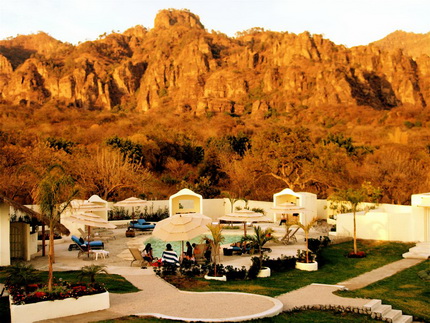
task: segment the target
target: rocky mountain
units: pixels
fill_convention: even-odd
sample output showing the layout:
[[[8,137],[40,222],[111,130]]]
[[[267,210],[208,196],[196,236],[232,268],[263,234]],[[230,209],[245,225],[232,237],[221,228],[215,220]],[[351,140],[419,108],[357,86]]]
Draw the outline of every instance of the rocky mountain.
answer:
[[[414,58],[418,58],[422,55],[430,56],[430,32],[425,34],[419,34],[410,32],[406,32],[397,30],[384,38],[371,44],[383,50],[387,51],[401,49],[405,53],[410,56]]]
[[[235,39],[220,33],[206,31],[198,16],[186,10],[169,10],[160,11],[151,30],[138,25],[121,34],[114,33],[92,42],[88,41],[77,46],[62,43],[43,33],[0,41],[0,99],[2,103],[29,106],[50,103],[67,106],[94,109],[135,109],[140,111],[157,110],[200,114],[221,112],[260,115],[273,111],[284,112],[298,107],[351,106],[368,106],[378,110],[386,110],[401,105],[411,105],[424,108],[430,103],[430,58],[424,55],[416,58],[409,56],[405,50],[389,51],[379,44],[349,48],[337,45],[319,35],[272,32],[256,28],[243,32]]]

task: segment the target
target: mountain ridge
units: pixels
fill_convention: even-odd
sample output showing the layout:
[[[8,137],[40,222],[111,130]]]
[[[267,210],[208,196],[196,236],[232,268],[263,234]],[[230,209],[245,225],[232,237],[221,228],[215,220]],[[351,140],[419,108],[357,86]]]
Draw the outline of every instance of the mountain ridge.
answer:
[[[113,33],[95,41],[88,41],[76,46],[58,41],[44,33],[0,41],[0,98],[3,104],[41,105],[51,102],[64,106],[108,110],[120,108],[141,111],[156,110],[196,114],[215,113],[250,114],[257,117],[276,111],[282,113],[298,107],[351,106],[366,106],[378,110],[388,110],[405,104],[425,108],[430,100],[430,59],[425,54],[415,59],[402,50],[393,51],[384,49],[382,43],[378,43],[350,48],[335,44],[321,35],[282,33],[254,28],[239,34],[235,39],[218,32],[208,33],[197,15],[185,10],[161,10],[155,18],[154,28],[149,30],[139,25],[131,28],[122,33]]]

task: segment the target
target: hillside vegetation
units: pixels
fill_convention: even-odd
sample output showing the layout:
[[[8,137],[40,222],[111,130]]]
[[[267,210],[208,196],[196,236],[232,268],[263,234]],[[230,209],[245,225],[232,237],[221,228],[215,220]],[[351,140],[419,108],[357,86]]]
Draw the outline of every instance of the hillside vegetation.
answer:
[[[335,189],[359,186],[366,181],[383,191],[382,202],[408,203],[411,194],[430,191],[430,117],[428,105],[430,101],[430,59],[426,54],[416,58],[394,47],[381,49],[374,45],[346,48],[335,44],[319,35],[271,32],[256,28],[239,33],[234,39],[217,32],[207,32],[197,16],[185,10],[163,10],[157,15],[153,29],[136,26],[120,34],[101,35],[100,39],[75,46],[62,43],[43,33],[0,41],[0,192],[26,203],[31,203],[30,193],[38,177],[21,166],[30,164],[34,170],[42,170],[52,163],[62,163],[79,183],[82,197],[97,194],[108,200],[116,200],[135,195],[151,198],[164,198],[186,186],[208,197],[227,196],[271,200],[272,194],[286,187],[299,191],[312,191],[322,199]]]

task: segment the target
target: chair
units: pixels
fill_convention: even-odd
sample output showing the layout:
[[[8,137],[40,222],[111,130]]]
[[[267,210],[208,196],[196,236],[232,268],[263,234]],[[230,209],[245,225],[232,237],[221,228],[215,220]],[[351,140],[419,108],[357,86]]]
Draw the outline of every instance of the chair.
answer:
[[[205,253],[208,247],[208,245],[206,244],[197,244],[194,248],[194,254],[195,262],[198,264],[204,264],[208,261],[207,260],[205,256]]]
[[[74,235],[72,235],[71,239],[78,247],[79,252],[78,253],[78,258],[83,253],[85,253],[89,251],[88,248],[88,242],[86,241],[81,238],[83,240],[81,240]],[[104,249],[104,243],[101,241],[92,241],[89,243],[90,249],[96,249],[101,250],[99,249]],[[71,250],[70,248],[69,246],[69,250]]]
[[[280,241],[284,244],[286,245],[290,243],[296,243],[297,241],[297,237],[296,239],[295,235],[300,228],[299,226],[295,227],[295,225],[293,225],[288,227],[287,226],[287,231],[283,238]]]
[[[78,230],[80,233],[82,238],[85,238],[83,239],[87,238],[88,234],[83,230],[80,228],[78,228]]]
[[[129,250],[132,255],[134,259],[131,262],[130,266],[134,265],[133,264],[133,262],[138,261],[140,265],[141,268],[149,263],[145,260],[144,260],[142,255],[138,248],[129,248]]]

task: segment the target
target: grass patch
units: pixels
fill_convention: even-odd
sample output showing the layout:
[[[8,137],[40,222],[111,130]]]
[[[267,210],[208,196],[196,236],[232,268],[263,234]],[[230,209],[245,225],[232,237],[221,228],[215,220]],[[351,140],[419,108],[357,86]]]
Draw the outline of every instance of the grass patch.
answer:
[[[301,311],[286,313],[282,313],[275,317],[248,321],[243,322],[262,323],[281,323],[306,322],[321,323],[344,322],[376,322],[368,316],[352,313],[341,313],[329,311],[318,311],[310,310],[308,311]],[[163,323],[182,322],[182,321],[159,319],[148,317],[140,317],[130,316],[114,320],[100,321],[97,323],[110,323],[127,322],[131,321],[135,323]]]
[[[96,281],[104,284],[107,290],[111,293],[128,293],[137,292],[140,290],[133,285],[123,277],[119,275],[115,274],[100,274],[96,276]],[[55,271],[54,274],[54,278],[58,280],[60,277],[63,281],[67,281],[72,283],[81,281],[78,278],[80,271]],[[44,271],[39,271],[38,274],[41,282],[47,282],[48,278],[48,272]],[[3,282],[5,278],[5,273],[0,269],[0,282]]]
[[[308,272],[297,270],[292,270],[280,273],[274,273],[270,278],[261,278],[249,281],[230,281],[226,282],[214,281],[210,281],[206,284],[202,284],[194,286],[191,283],[186,290],[195,291],[231,291],[255,293],[270,296],[276,296],[303,287],[312,283],[335,284],[352,278],[364,273],[380,267],[391,262],[402,259],[401,255],[414,245],[410,243],[382,242],[378,241],[358,241],[358,249],[366,252],[368,256],[364,258],[348,258],[344,256],[352,249],[352,242],[347,242],[340,244],[330,246],[323,251],[323,256],[325,260],[325,264],[316,272]]]
[[[418,276],[418,272],[430,269],[430,260],[426,260],[419,264],[404,270],[392,276],[361,289],[357,290],[338,293],[338,295],[346,297],[351,297],[372,298],[381,299],[383,303],[392,305],[394,309],[402,310],[404,314],[412,315],[417,318],[430,321],[430,288],[429,290],[430,282],[422,279]]]

